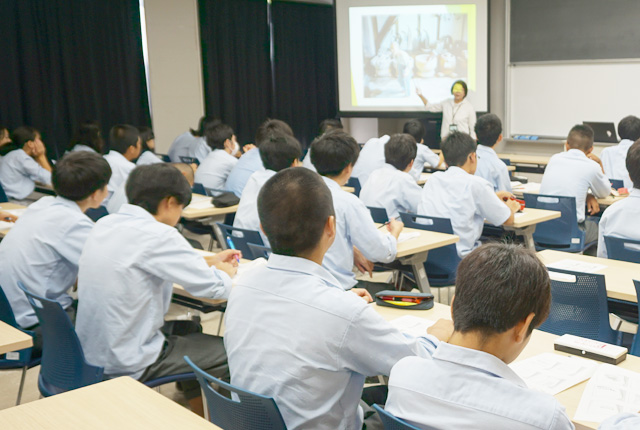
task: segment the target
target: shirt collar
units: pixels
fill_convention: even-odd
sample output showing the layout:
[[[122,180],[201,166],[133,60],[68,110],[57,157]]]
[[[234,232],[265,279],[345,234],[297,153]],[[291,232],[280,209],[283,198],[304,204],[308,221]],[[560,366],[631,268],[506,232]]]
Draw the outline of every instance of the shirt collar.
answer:
[[[143,218],[156,221],[152,214],[143,208],[137,205],[131,204],[123,204],[118,212],[120,214],[131,215],[137,217]]]
[[[573,149],[569,149],[566,153],[574,157],[585,158],[587,158],[586,154],[581,150],[580,149],[572,148]]]
[[[64,206],[68,207],[81,213],[83,212],[81,210],[77,203],[71,200],[65,198],[58,195],[58,196],[55,197],[55,203]]]
[[[498,156],[497,155],[494,149],[488,146],[487,146],[479,144],[477,146],[477,152],[482,152],[494,155]]]
[[[630,190],[629,195],[628,197],[632,197],[636,198],[640,197],[640,189],[638,188],[632,188],[634,189]]]
[[[624,147],[630,147],[634,142],[634,141],[627,139],[623,139],[619,142],[619,146]]]
[[[494,355],[485,352],[441,342],[433,355],[433,360],[438,360],[445,361],[464,366],[474,368],[507,380],[521,387],[526,387],[526,383],[505,363]]]
[[[119,152],[114,150],[110,150],[109,153],[110,156],[115,158],[120,159],[127,162],[128,163],[132,163],[124,157],[124,155]]]
[[[269,257],[267,265],[270,269],[279,270],[304,274],[309,274],[321,279],[323,283],[330,287],[333,287],[342,290],[344,290],[334,276],[321,266],[310,260],[298,257],[281,255],[273,253]]]
[[[465,170],[458,166],[449,166],[445,172],[445,173],[449,172],[450,175],[454,175],[469,174]]]
[[[330,190],[333,189],[341,189],[340,185],[334,180],[328,177],[324,176],[322,176],[323,180],[324,180],[326,185],[328,186]]]

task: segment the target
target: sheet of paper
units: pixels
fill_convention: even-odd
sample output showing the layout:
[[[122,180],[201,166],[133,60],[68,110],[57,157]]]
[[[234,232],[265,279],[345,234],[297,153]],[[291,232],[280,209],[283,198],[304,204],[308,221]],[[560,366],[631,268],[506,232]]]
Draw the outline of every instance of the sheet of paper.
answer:
[[[0,230],[4,230],[12,228],[15,224],[11,222],[1,221],[0,222]]]
[[[567,389],[584,381],[592,376],[600,364],[594,361],[572,356],[564,356],[552,353],[544,353],[530,358],[513,363],[510,366],[514,372],[524,380],[529,388],[552,395],[557,394]]]
[[[514,214],[514,219],[517,219],[522,217],[527,214],[523,213],[525,212],[518,212]]]
[[[212,203],[211,202],[211,198],[206,198],[208,199],[200,199],[192,201],[185,209],[185,210],[192,209],[206,209],[214,207]]]
[[[553,268],[557,269],[574,271],[588,273],[596,273],[603,270],[607,268],[607,266],[602,264],[592,263],[570,259],[565,259],[553,263],[547,264],[547,268]]]
[[[431,320],[410,315],[406,315],[390,321],[390,324],[402,332],[416,337],[425,335],[427,328],[431,327],[436,322]]]
[[[400,243],[413,239],[417,238],[421,235],[420,234],[419,232],[404,232],[400,234],[398,238],[398,243]]]
[[[601,364],[588,382],[577,409],[574,420],[581,421],[600,422],[613,415],[624,412],[636,412],[640,410],[640,374],[608,364]]]

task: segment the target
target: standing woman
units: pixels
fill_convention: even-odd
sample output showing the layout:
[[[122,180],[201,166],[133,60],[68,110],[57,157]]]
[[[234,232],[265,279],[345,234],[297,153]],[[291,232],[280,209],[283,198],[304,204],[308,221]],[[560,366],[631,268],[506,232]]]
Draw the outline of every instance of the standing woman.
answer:
[[[455,98],[449,99],[440,103],[435,103],[429,104],[419,88],[416,87],[417,94],[421,99],[424,104],[427,111],[432,112],[443,112],[443,118],[441,132],[441,140],[444,140],[452,131],[457,131],[469,134],[472,138],[476,139],[476,135],[474,130],[476,121],[476,114],[475,110],[471,104],[466,98],[468,91],[466,83],[462,80],[458,80],[453,84],[451,92]]]

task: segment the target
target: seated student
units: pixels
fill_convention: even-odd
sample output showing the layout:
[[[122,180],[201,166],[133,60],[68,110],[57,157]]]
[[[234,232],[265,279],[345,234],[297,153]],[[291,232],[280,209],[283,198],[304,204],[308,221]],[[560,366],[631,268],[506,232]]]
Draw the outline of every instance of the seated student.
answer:
[[[39,131],[32,127],[24,126],[14,130],[11,136],[12,144],[15,149],[8,153],[2,160],[2,165],[0,169],[0,183],[9,199],[20,200],[27,198],[34,190],[36,181],[46,185],[51,185],[51,172],[52,168],[47,157],[45,145],[42,141]]]
[[[629,176],[625,162],[628,150],[632,144],[640,138],[640,118],[631,115],[622,119],[618,125],[618,133],[621,139],[622,139],[618,145],[603,149],[600,156],[605,174],[610,179],[623,180],[624,186],[630,190],[635,186]]]
[[[12,150],[16,149],[11,140],[9,131],[5,126],[0,125],[0,167],[2,162],[3,157]]]
[[[475,130],[477,137],[477,167],[475,175],[484,178],[492,184],[494,191],[506,191],[511,192],[512,190],[509,172],[505,163],[500,159],[495,151],[495,147],[502,141],[502,124],[498,116],[494,114],[489,113],[480,117],[475,126]]]
[[[68,151],[70,152],[85,151],[103,154],[104,150],[104,141],[101,135],[101,131],[100,126],[97,121],[86,121],[80,124],[73,137],[69,146]]]
[[[89,236],[81,256],[78,283],[78,307],[76,328],[87,362],[104,367],[105,378],[127,375],[142,381],[190,371],[182,355],[188,355],[207,372],[224,379],[229,375],[222,338],[199,333],[196,323],[171,324],[176,330],[182,330],[182,334],[163,333],[164,318],[170,304],[173,283],[178,283],[195,296],[211,298],[226,298],[231,289],[238,251],[228,250],[211,257],[201,257],[174,227],[179,220],[183,209],[191,200],[191,189],[186,179],[174,166],[162,163],[137,167],[128,178],[126,189],[130,204],[124,205],[119,212],[100,219]],[[200,395],[198,383],[183,384],[187,398],[194,399]]]
[[[140,136],[141,142],[141,153],[136,162],[136,165],[158,164],[163,162],[155,153],[155,140],[154,134],[152,129],[148,127],[143,126],[137,128]]]
[[[243,192],[236,214],[233,226],[237,228],[260,231],[260,222],[258,214],[257,202],[258,194],[260,190],[266,181],[278,172],[289,167],[296,167],[300,165],[301,149],[300,143],[293,137],[285,134],[273,136],[265,141],[259,146],[262,163],[267,170],[257,171],[252,174]],[[265,241],[265,245],[269,242]]]
[[[446,340],[451,333],[450,322],[439,322],[422,337],[405,336],[383,319],[367,302],[372,299],[363,291],[345,292],[336,278],[321,265],[325,254],[338,234],[332,194],[320,177],[304,167],[283,169],[267,181],[260,191],[258,203],[261,225],[271,244],[273,252],[266,265],[245,273],[231,292],[225,318],[226,324],[224,340],[228,355],[232,385],[274,398],[288,429],[361,429],[363,421],[363,410],[358,406],[366,375],[386,375],[394,364],[403,357],[412,355],[429,356],[441,339]]]
[[[325,119],[320,123],[318,136],[321,136],[327,132],[333,130],[340,129],[344,129],[340,119]],[[308,150],[302,162],[303,166],[315,172],[317,172],[311,161],[310,150]]]
[[[183,161],[180,157],[188,157],[197,159],[201,164],[211,151],[211,149],[207,144],[203,134],[206,129],[222,123],[220,120],[211,116],[203,116],[199,121],[198,130],[192,129],[178,136],[171,145],[168,151],[168,155],[171,161],[175,163]]]
[[[260,145],[275,134],[285,134],[293,137],[293,132],[288,124],[283,121],[275,119],[268,119],[260,125],[256,134],[255,141],[256,151],[247,149],[230,172],[225,185],[225,189],[234,193],[237,197],[241,197],[249,179],[254,172],[263,171],[265,168],[261,159],[260,150]]]
[[[410,174],[415,161],[418,146],[412,136],[408,134],[393,134],[385,147],[385,155],[386,165],[372,172],[366,184],[363,186],[359,198],[369,207],[376,207],[385,208],[389,218],[399,219],[399,212],[409,212],[416,213],[421,197],[422,189]]]
[[[385,409],[390,413],[420,428],[435,430],[472,428],[477,429],[574,429],[562,405],[550,395],[531,390],[507,364],[515,360],[529,341],[532,331],[548,317],[551,301],[550,281],[546,268],[533,252],[519,246],[493,243],[485,245],[473,251],[462,260],[457,271],[456,292],[452,305],[454,331],[447,343],[441,342],[431,358],[409,357],[400,360],[393,368],[390,376],[388,397]]]
[[[100,155],[88,152],[74,152],[66,155],[55,164],[52,176],[53,187],[57,195],[44,197],[29,206],[0,244],[0,285],[8,299],[18,323],[22,328],[31,329],[37,326],[38,320],[24,293],[19,288],[16,282],[21,281],[27,289],[34,293],[58,301],[72,318],[76,311],[72,305],[73,299],[66,293],[77,279],[80,254],[94,224],[84,213],[88,208],[98,208],[107,194],[107,186],[111,173],[109,165]],[[41,347],[41,339],[36,335],[36,355]],[[39,326],[36,331],[39,336]]]
[[[565,145],[566,151],[552,156],[545,170],[540,188],[540,194],[575,197],[577,214],[577,220],[581,229],[585,230],[585,243],[596,241],[598,237],[598,224],[595,220],[585,218],[585,205],[587,206],[589,214],[594,215],[600,211],[596,198],[607,197],[611,191],[611,185],[604,173],[600,159],[592,153],[593,147],[593,130],[587,125],[576,125],[571,129]],[[593,194],[587,194],[590,189]]]
[[[417,181],[424,169],[426,162],[433,168],[439,167],[440,161],[440,157],[431,150],[424,142],[425,129],[423,124],[418,120],[412,120],[405,123],[403,127],[403,132],[412,136],[417,143],[417,153],[413,167],[410,172],[409,172],[416,182]]]
[[[381,136],[383,137],[369,139],[365,144],[361,151],[357,161],[353,168],[352,176],[358,179],[361,187],[365,185],[371,172],[381,167],[385,164],[384,147],[391,137],[388,135]]]
[[[445,161],[449,167],[446,171],[434,173],[423,188],[421,201],[418,207],[418,214],[450,219],[454,233],[461,238],[456,244],[458,255],[463,257],[480,245],[479,240],[483,230],[485,220],[495,226],[513,224],[514,215],[519,209],[519,204],[510,198],[511,194],[503,191],[495,193],[490,183],[484,179],[474,175],[477,166],[476,143],[467,133],[451,132],[441,145]]]
[[[353,269],[354,264],[363,272],[371,273],[373,266],[372,261],[388,263],[394,260],[396,255],[397,239],[404,226],[399,220],[391,220],[387,227],[390,234],[384,233],[374,225],[370,212],[362,201],[353,194],[341,189],[352,174],[353,166],[358,158],[359,148],[354,138],[340,130],[336,130],[327,133],[315,140],[311,146],[311,161],[331,191],[336,214],[337,234],[333,245],[326,254],[322,264],[340,283],[345,290],[350,289],[357,285],[374,290],[387,288],[387,284],[376,284],[364,281],[356,281]]]
[[[130,125],[123,124],[113,126],[110,131],[110,152],[104,156],[110,166],[112,171],[112,175],[108,185],[109,195],[105,202],[106,204],[109,199],[121,184],[125,183],[131,171],[136,167],[133,161],[140,155],[141,147],[141,141],[138,130]]]
[[[217,190],[226,190],[225,186],[228,175],[238,162],[237,154],[239,154],[240,148],[236,139],[233,129],[229,126],[225,124],[220,124],[205,130],[205,136],[207,143],[213,150],[200,165],[196,172],[195,178],[195,182],[202,184],[205,188],[209,188]]]
[[[640,230],[638,227],[638,221],[640,218],[640,139],[629,148],[626,158],[626,168],[635,187],[629,190],[630,194],[627,198],[610,206],[604,211],[599,224],[598,257],[608,258],[608,254],[604,238],[604,235],[636,240],[640,240]]]

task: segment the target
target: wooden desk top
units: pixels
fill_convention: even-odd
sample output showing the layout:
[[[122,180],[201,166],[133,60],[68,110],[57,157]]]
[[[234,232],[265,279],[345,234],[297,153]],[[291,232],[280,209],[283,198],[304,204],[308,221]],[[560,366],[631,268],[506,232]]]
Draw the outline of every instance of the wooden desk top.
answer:
[[[21,205],[12,203],[4,202],[6,203],[0,203],[0,211],[12,210],[19,209],[26,209],[26,206]],[[0,230],[0,238],[5,236],[10,230],[11,229],[3,229],[5,230]]]
[[[192,219],[203,218],[213,216],[225,215],[230,213],[234,213],[238,210],[238,205],[222,208],[218,208],[211,204],[211,197],[193,193],[192,203],[183,210],[182,215],[185,219]],[[208,200],[209,204],[200,203],[206,201]]]
[[[145,429],[162,430],[193,429],[212,430],[220,428],[130,377],[121,377],[71,391],[0,411],[0,419],[3,428],[31,430],[35,429],[96,430],[119,429]]]
[[[340,187],[345,191],[351,193],[355,193],[355,188],[353,187],[345,186]]]
[[[409,228],[404,228],[401,233],[412,233],[416,232],[420,236],[398,243],[396,258],[400,258],[449,245],[458,242],[460,238],[456,235],[454,235]],[[376,224],[380,231],[384,231],[380,224]]]
[[[561,217],[561,212],[557,211],[544,210],[540,209],[529,208],[525,208],[523,212],[515,214],[514,222],[512,227],[519,228],[523,228],[525,227]]]
[[[512,164],[530,164],[542,166],[546,166],[548,164],[550,157],[548,156],[524,155],[524,154],[501,153],[497,155],[500,158],[509,159]]]
[[[637,303],[636,291],[633,283],[633,279],[640,280],[640,264],[633,263],[615,260],[551,250],[546,250],[536,253],[543,262],[543,263],[548,264],[567,259],[586,262],[587,263],[605,265],[607,267],[602,270],[595,273],[600,274],[604,274],[608,297],[635,303]]]
[[[519,186],[513,188],[513,194],[517,196],[518,198],[522,198],[524,193],[539,194],[540,187],[540,183],[534,182],[528,182],[527,184],[523,184]],[[622,200],[629,195],[625,195],[617,196],[610,195],[603,198],[598,198],[597,201],[600,206],[609,206],[616,202]]]
[[[432,174],[433,173],[428,173],[424,172],[422,173],[421,173],[419,178],[417,182],[418,184],[419,185],[423,185],[428,181]]]
[[[29,335],[1,321],[0,322],[0,354],[4,354],[8,352],[17,351],[33,346],[33,338]]]

